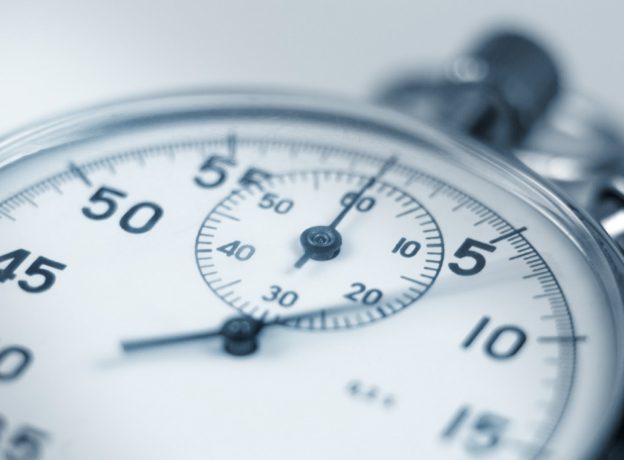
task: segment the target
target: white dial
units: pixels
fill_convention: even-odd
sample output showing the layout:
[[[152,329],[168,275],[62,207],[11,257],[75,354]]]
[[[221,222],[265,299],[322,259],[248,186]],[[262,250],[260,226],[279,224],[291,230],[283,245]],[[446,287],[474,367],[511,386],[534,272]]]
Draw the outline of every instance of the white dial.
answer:
[[[287,98],[198,96],[103,110],[82,121],[57,125],[51,136],[45,130],[1,144],[0,262],[0,458],[100,459],[375,458],[583,458],[594,454],[617,408],[616,391],[621,379],[621,300],[606,258],[587,229],[555,196],[509,165],[402,118],[363,109]],[[254,345],[235,352],[223,344],[248,334]],[[123,114],[120,124],[110,111]]]

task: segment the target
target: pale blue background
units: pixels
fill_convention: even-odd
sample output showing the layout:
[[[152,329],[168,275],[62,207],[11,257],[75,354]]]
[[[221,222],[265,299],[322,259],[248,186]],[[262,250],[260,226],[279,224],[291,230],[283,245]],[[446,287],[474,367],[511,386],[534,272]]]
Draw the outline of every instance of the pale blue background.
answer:
[[[378,79],[397,66],[436,61],[461,48],[463,41],[486,25],[500,20],[528,25],[550,41],[565,59],[574,86],[582,87],[624,114],[624,2],[575,0],[466,0],[362,0],[341,2],[336,0],[247,0],[168,1],[158,0],[91,1],[69,0],[0,0],[0,133],[35,119],[117,97],[178,87],[233,84],[285,86],[319,89],[363,98]]]

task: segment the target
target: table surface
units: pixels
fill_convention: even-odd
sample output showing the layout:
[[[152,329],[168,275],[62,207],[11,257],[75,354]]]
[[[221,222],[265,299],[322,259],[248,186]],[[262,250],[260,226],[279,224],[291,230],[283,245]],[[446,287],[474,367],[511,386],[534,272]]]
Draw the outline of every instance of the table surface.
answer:
[[[304,1],[284,0],[208,0],[202,1],[126,0],[118,2],[99,2],[80,0],[28,1],[0,0],[0,134],[35,120],[93,104],[143,93],[200,86],[252,86],[320,90],[359,98],[366,97],[379,82],[401,68],[438,63],[462,50],[475,34],[494,26],[511,25],[533,31],[551,45],[564,65],[568,84],[600,99],[617,112],[624,113],[624,57],[622,53],[624,4],[620,1],[552,0],[526,0],[513,2],[501,0],[367,0],[349,1],[327,0]]]

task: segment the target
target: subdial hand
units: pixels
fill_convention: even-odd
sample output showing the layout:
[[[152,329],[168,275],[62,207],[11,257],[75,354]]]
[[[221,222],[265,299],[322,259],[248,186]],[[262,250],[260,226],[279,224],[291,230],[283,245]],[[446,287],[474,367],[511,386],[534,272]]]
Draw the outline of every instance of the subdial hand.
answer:
[[[376,174],[368,179],[362,187],[355,195],[348,205],[343,207],[340,212],[329,225],[314,226],[307,229],[300,235],[300,241],[304,251],[303,255],[299,258],[295,264],[295,268],[300,268],[310,259],[322,261],[332,259],[336,257],[340,251],[342,243],[342,235],[335,229],[349,212],[353,208],[366,192],[371,187],[384,175],[386,171],[396,163],[396,157],[393,156],[384,162],[382,166]]]

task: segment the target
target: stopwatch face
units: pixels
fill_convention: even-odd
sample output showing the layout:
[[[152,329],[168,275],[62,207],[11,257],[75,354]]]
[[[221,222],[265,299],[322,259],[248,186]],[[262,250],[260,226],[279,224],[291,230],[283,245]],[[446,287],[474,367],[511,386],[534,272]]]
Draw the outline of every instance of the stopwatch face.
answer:
[[[618,415],[622,379],[621,298],[613,276],[619,262],[601,236],[531,175],[490,153],[393,114],[348,103],[286,96],[194,94],[127,103],[86,112],[19,133],[0,144],[0,452],[6,459],[218,459],[541,458],[588,458],[598,453]],[[245,318],[260,329],[253,340],[238,340],[247,332],[236,322],[227,341],[219,329],[226,320]],[[133,351],[120,345],[136,339],[179,336],[187,339]]]

